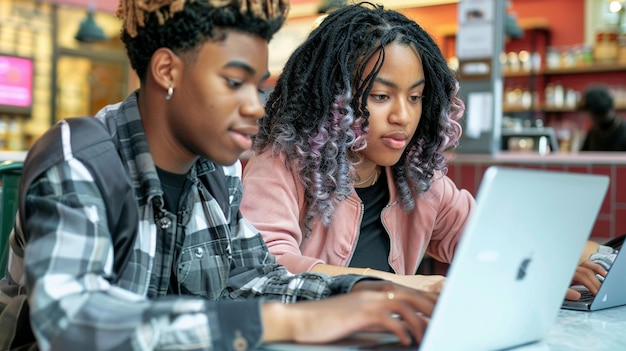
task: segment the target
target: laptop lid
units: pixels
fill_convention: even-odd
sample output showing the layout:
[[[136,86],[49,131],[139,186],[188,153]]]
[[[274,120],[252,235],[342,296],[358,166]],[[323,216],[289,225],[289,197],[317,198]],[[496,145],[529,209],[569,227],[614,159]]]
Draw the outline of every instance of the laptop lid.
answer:
[[[485,171],[476,199],[476,205],[468,220],[464,233],[458,245],[443,288],[423,340],[419,347],[419,351],[444,350],[490,350],[508,348],[536,341],[543,337],[554,322],[574,273],[580,255],[589,236],[607,189],[610,178],[605,176],[492,166]],[[361,344],[363,333],[330,345],[300,345],[293,343],[264,344],[263,350],[282,350],[397,349],[391,346],[393,336],[380,337],[378,345],[368,338]]]
[[[626,276],[626,254],[621,249],[617,255],[598,291],[594,298],[590,301],[564,301],[562,307],[566,309],[588,311],[592,311],[619,306],[626,305],[626,283],[623,281]],[[581,286],[579,290],[584,291],[589,289]]]
[[[476,199],[476,206],[469,219],[449,270],[447,279],[419,350],[488,350],[508,348],[536,341],[543,337],[554,322],[574,273],[578,260],[592,229],[609,184],[609,179],[605,176],[491,166],[484,174]]]

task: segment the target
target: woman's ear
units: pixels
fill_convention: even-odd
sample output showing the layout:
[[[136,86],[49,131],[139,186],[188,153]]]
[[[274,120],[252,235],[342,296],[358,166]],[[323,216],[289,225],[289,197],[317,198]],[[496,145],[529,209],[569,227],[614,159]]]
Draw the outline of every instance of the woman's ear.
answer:
[[[183,67],[183,62],[174,52],[167,48],[158,48],[152,56],[150,63],[148,75],[152,76],[153,81],[165,90],[171,87],[176,88],[177,80],[181,75]]]

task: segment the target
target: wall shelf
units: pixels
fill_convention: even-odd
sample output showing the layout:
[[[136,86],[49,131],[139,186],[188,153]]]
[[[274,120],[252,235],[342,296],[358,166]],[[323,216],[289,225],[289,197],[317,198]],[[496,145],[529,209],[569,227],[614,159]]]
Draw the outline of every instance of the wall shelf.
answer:
[[[549,69],[548,68],[543,71],[543,75],[560,75],[583,74],[592,73],[615,72],[622,72],[626,71],[626,64],[592,64],[594,65],[567,68]]]
[[[550,28],[548,20],[544,18],[519,18],[518,21],[518,25],[524,30],[541,30],[548,31]],[[456,36],[458,26],[455,22],[454,24],[440,25],[437,29],[438,34],[444,37],[452,37]]]
[[[503,73],[503,77],[508,78],[528,77],[540,75],[544,74],[544,70],[532,70],[530,71],[504,71]]]

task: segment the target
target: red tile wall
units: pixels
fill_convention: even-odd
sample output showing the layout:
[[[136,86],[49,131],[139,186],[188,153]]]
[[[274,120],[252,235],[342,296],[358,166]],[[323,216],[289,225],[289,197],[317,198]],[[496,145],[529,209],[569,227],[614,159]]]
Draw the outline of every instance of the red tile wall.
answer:
[[[620,235],[626,233],[626,165],[586,165],[530,164],[518,165],[507,163],[507,167],[529,168],[591,174],[598,174],[610,176],[610,186],[591,235],[591,239],[599,242],[603,242]],[[448,176],[455,181],[458,187],[466,189],[475,195],[485,170],[491,165],[483,164],[459,164],[451,163],[449,166]]]

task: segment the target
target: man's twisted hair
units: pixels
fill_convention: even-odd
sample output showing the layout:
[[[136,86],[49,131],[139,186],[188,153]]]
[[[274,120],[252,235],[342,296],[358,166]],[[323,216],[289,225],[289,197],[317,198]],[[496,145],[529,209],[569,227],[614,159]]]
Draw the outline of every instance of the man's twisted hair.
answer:
[[[285,21],[289,8],[289,0],[125,0],[120,0],[116,14],[123,22],[121,38],[125,45],[131,65],[141,80],[145,79],[146,70],[153,53],[160,48],[168,48],[177,53],[192,53],[188,57],[193,59],[195,51],[203,43],[208,40],[220,41],[225,39],[224,30],[231,30],[253,34],[269,41]]]
[[[254,150],[258,152],[265,150],[285,154],[287,167],[295,167],[304,186],[306,209],[305,225],[310,235],[313,220],[320,220],[327,225],[330,221],[336,203],[348,197],[352,190],[350,175],[359,159],[357,152],[365,148],[369,116],[367,101],[374,79],[384,62],[385,47],[393,43],[412,47],[420,56],[425,75],[422,117],[416,132],[398,163],[392,167],[396,185],[403,207],[408,211],[415,207],[414,197],[429,190],[436,170],[447,171],[444,153],[447,149],[456,147],[462,130],[457,121],[463,114],[464,104],[457,96],[459,86],[454,74],[449,68],[439,48],[428,33],[401,13],[367,2],[343,7],[330,13],[296,50],[289,59],[266,105],[266,116],[260,120],[260,131],[254,141]],[[374,69],[364,77],[366,65],[372,58],[376,63]]]

